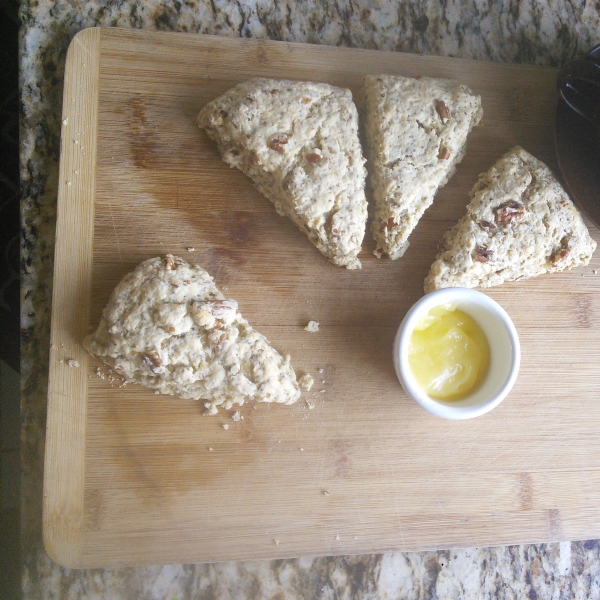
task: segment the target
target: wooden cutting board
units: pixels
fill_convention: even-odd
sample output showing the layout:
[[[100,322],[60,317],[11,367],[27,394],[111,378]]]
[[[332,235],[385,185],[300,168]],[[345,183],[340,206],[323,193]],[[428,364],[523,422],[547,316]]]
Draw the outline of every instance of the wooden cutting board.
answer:
[[[496,410],[472,421],[447,422],[425,413],[405,396],[393,372],[391,343],[405,311],[422,295],[422,285],[442,233],[462,215],[476,177],[516,143],[554,167],[553,126],[555,99],[553,69],[329,47],[206,36],[89,29],[75,36],[69,51],[65,82],[54,286],[44,494],[44,534],[47,552],[60,564],[80,567],[364,553],[565,540],[600,537],[600,274],[599,253],[587,268],[498,287],[487,292],[511,314],[522,342],[522,369],[513,391]],[[288,219],[281,218],[244,175],[227,167],[194,119],[201,107],[241,80],[254,76],[320,81],[351,88],[361,109],[359,89],[366,72],[458,78],[483,97],[484,124],[471,134],[465,159],[410,238],[412,246],[401,261],[376,260],[369,234],[365,239],[361,271],[348,271],[329,264]],[[212,418],[202,416],[202,403],[171,398],[97,377],[107,371],[84,353],[80,341],[96,323],[114,285],[142,260],[169,252],[202,264],[228,296],[238,300],[243,315],[281,351],[291,354],[296,371],[313,373],[317,385],[294,406],[244,405],[239,423],[226,411]],[[311,334],[303,329],[310,318],[320,322],[320,332]]]

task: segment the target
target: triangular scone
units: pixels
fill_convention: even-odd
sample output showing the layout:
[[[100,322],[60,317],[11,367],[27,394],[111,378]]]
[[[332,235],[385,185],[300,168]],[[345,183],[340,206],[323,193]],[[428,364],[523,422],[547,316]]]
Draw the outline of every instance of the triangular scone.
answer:
[[[214,284],[212,277],[198,265],[190,265],[178,257],[167,255],[164,259],[154,258],[142,262],[135,270],[124,277],[114,290],[104,311],[97,331],[84,339],[83,346],[112,368],[127,381],[141,384],[164,393],[187,399],[203,399],[210,415],[216,413],[219,404],[229,408],[234,404],[243,404],[245,400],[291,404],[299,398],[300,390],[289,356],[283,357],[271,347],[266,338],[253,329],[237,310],[237,303],[224,297]]]
[[[527,278],[545,273],[561,271],[588,263],[597,244],[590,236],[581,216],[547,166],[518,146],[504,155],[488,172],[481,174],[471,193],[472,199],[463,218],[446,233],[440,244],[440,251],[425,281],[425,292],[448,287],[490,287],[508,281]]]
[[[479,123],[482,117],[481,98],[473,94],[469,88],[452,80],[381,75],[364,77],[366,108],[366,131],[369,150],[368,163],[374,200],[371,229],[376,245],[375,255],[381,257],[384,253],[394,260],[401,257],[409,246],[408,238],[426,209],[432,204],[436,191],[448,182],[465,153],[467,137],[472,128]]]
[[[199,114],[197,122],[217,144],[223,160],[232,167],[237,167],[253,180],[255,187],[274,204],[279,214],[291,218],[325,256],[335,264],[352,269],[361,267],[358,257],[366,227],[367,207],[364,190],[366,174],[358,133],[358,115],[349,90],[318,83],[263,79],[252,79],[238,85],[204,107]]]

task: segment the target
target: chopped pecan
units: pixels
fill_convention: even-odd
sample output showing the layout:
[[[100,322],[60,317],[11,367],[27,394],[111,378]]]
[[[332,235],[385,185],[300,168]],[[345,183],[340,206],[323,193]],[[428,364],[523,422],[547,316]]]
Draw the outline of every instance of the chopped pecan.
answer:
[[[220,111],[220,115],[223,119],[227,118],[228,114],[225,110],[221,109]]]
[[[321,163],[322,159],[322,156],[316,153],[311,153],[306,155],[306,160],[310,163],[317,164]]]
[[[219,300],[204,304],[217,319],[222,319],[230,315],[235,315],[238,309],[238,305],[236,301],[232,300],[224,299],[226,300]]]
[[[568,257],[571,248],[573,244],[573,238],[569,236],[564,236],[560,242],[560,247],[553,252],[550,257],[551,264],[554,264]]]
[[[447,160],[450,156],[450,152],[448,148],[444,146],[441,146],[439,151],[438,158],[441,160]]]
[[[551,258],[552,265],[557,263],[561,260],[563,260],[568,257],[569,253],[569,249],[564,248],[556,251],[552,253]]]
[[[168,270],[173,270],[180,266],[184,264],[184,262],[181,258],[168,254],[163,260],[165,268]]]
[[[233,300],[223,299],[224,300],[204,301],[199,301],[193,302],[191,313],[192,318],[197,325],[206,329],[219,329],[232,323],[235,319],[238,307],[237,302]]]
[[[279,153],[283,154],[284,150],[283,145],[287,144],[289,140],[289,135],[285,133],[279,133],[272,136],[269,140],[267,145],[271,149]]]
[[[311,99],[307,97],[303,97],[302,99],[302,103],[305,104],[307,104],[311,102]]]
[[[496,227],[494,224],[488,221],[484,220],[480,220],[478,224],[483,229],[495,229]]]
[[[162,362],[159,355],[156,351],[152,351],[147,354],[142,355],[142,359],[145,366],[154,373],[161,365],[162,367]]]
[[[380,232],[383,232],[387,227],[388,231],[397,226],[398,224],[394,221],[393,217],[390,217],[387,222],[381,224],[380,228]]]
[[[227,335],[224,333],[222,333],[219,338],[219,339],[216,344],[219,351],[222,351],[225,343],[227,340]]]
[[[496,222],[501,223],[510,222],[517,219],[520,219],[524,216],[525,212],[524,206],[520,203],[515,201],[510,201],[499,206],[494,210]]]
[[[570,236],[564,236],[561,240],[561,245],[563,248],[570,249],[573,245],[574,241],[572,237]]]
[[[269,92],[273,95],[275,95],[279,93],[279,90],[275,89],[273,89]]]
[[[493,251],[489,250],[482,246],[478,246],[475,250],[475,255],[474,257],[478,262],[487,263],[493,255]]]
[[[435,100],[435,108],[438,114],[444,123],[452,115],[443,100]]]

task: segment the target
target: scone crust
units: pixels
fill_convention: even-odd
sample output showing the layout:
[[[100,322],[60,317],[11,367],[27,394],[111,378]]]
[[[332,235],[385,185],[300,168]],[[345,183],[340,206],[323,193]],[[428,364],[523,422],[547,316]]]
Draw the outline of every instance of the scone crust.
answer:
[[[358,135],[358,114],[349,90],[325,84],[256,78],[241,83],[204,107],[198,115],[197,122],[217,144],[223,160],[232,167],[237,167],[253,180],[255,187],[274,204],[279,214],[290,217],[321,252],[333,263],[351,269],[360,268],[359,254],[366,227],[367,205],[364,191],[366,170]]]
[[[425,281],[424,288],[426,292],[447,287],[491,287],[505,282],[564,270],[588,264],[596,246],[579,212],[547,166],[518,145],[505,155],[488,171],[482,174],[470,193],[472,198],[465,216],[445,234],[440,244],[440,251]]]
[[[379,257],[386,253],[392,260],[401,257],[408,247],[408,239],[424,212],[432,203],[436,191],[446,184],[465,154],[467,137],[472,128],[482,119],[481,97],[473,94],[468,87],[452,80],[423,77],[418,79],[400,76],[380,75],[364,77],[364,88],[366,107],[366,131],[369,151],[368,162],[374,205],[372,212],[371,231],[376,243],[375,255]]]
[[[114,290],[104,311],[97,331],[83,341],[84,348],[111,367],[128,382],[138,383],[163,393],[194,400],[204,399],[210,412],[216,412],[216,406],[242,404],[246,400],[292,404],[299,398],[300,392],[289,356],[283,357],[271,347],[267,339],[252,328],[239,312],[235,301],[226,299],[215,285],[211,276],[198,265],[190,265],[180,258],[168,255],[164,258],[151,258],[141,263],[135,270],[124,277]]]

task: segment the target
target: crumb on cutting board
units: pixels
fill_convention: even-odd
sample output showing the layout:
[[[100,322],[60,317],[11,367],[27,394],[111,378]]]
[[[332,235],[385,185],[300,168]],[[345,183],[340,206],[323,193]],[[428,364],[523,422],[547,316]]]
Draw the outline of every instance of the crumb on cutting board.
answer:
[[[301,388],[302,389],[306,391],[310,391],[314,383],[314,379],[308,372],[300,377],[298,382]]]
[[[304,329],[309,332],[318,332],[319,330],[319,322],[312,320],[310,320],[307,325]]]

